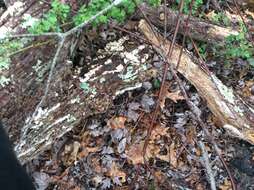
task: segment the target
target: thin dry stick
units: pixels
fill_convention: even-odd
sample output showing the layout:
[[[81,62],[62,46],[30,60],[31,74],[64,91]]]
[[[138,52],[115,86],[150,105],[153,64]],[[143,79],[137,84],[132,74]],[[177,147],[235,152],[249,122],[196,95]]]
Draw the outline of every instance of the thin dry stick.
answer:
[[[52,38],[51,40],[50,40],[43,42],[35,44],[33,44],[24,48],[18,50],[9,54],[10,55],[6,55],[9,57],[17,54],[28,50],[33,48],[37,48],[38,47],[43,46],[50,43],[54,41]]]
[[[166,4],[167,0],[164,0],[164,39],[166,39],[167,35],[167,22],[166,9],[167,9]]]
[[[211,163],[210,165],[208,154],[206,150],[203,142],[202,141],[198,141],[200,142],[198,143],[200,148],[202,152],[202,156],[203,158],[201,162],[204,166],[206,170],[208,180],[210,183],[211,190],[216,190],[215,178],[214,177],[213,172],[211,168]]]

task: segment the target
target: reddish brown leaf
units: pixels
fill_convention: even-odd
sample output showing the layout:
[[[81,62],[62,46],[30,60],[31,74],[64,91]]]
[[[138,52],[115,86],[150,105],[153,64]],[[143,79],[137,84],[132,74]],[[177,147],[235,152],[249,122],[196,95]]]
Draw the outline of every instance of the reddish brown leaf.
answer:
[[[111,118],[108,122],[108,126],[113,129],[125,128],[125,125],[124,125],[127,118],[122,116],[117,117]]]

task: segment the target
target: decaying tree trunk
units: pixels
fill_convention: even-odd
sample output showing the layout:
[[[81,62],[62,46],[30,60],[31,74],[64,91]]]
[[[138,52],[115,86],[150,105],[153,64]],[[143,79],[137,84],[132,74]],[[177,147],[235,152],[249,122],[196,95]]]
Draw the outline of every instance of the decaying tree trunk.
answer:
[[[190,28],[188,33],[192,38],[197,40],[204,41],[214,44],[224,43],[226,37],[230,35],[235,35],[239,34],[239,32],[231,28],[227,28],[209,23],[201,19],[194,17],[191,16],[189,20],[189,25],[188,23],[189,28]],[[148,7],[147,5],[143,4],[140,7],[154,25],[161,28],[164,28],[164,19],[166,18],[167,20],[167,26],[168,30],[170,30],[175,27],[176,22],[178,17],[178,13],[169,9],[166,9],[166,16],[164,14],[164,8],[162,7],[156,8]],[[188,16],[186,15],[181,15],[181,22],[179,26],[179,33],[184,34],[185,30],[185,24]],[[140,14],[140,18],[142,18],[141,12]]]
[[[183,75],[192,85],[194,85],[198,92],[207,102],[208,107],[211,111],[219,120],[223,126],[229,133],[231,135],[247,141],[254,144],[254,110],[250,107],[246,105],[242,99],[234,94],[233,90],[224,85],[214,74],[210,76],[202,69],[196,64],[192,60],[188,53],[184,52],[181,58],[181,62],[180,63],[177,71]],[[171,44],[168,40],[165,41],[163,37],[157,34],[157,38],[154,33],[149,26],[144,20],[141,20],[139,26],[140,30],[143,32],[146,37],[154,46],[157,52],[164,56],[168,63],[173,64],[175,68],[178,61],[180,51],[180,47],[175,44],[174,50],[171,57],[167,57],[167,53]]]
[[[57,39],[49,39],[44,36],[37,38],[32,42],[33,47],[13,57],[9,68],[3,72],[11,80],[10,84],[0,89],[0,100],[1,108],[0,117],[6,125],[10,127],[10,133],[15,144],[15,150],[21,162],[24,163],[32,159],[48,148],[60,138],[74,127],[81,124],[91,115],[103,113],[111,106],[115,97],[127,91],[137,89],[142,87],[142,81],[148,81],[151,77],[151,71],[144,65],[153,59],[150,54],[143,52],[149,52],[149,45],[140,45],[137,41],[126,36],[115,41],[107,43],[105,48],[92,53],[98,55],[89,61],[93,64],[84,65],[86,72],[82,74],[82,81],[77,73],[72,70],[72,61],[69,60],[77,41],[81,42],[84,37],[77,35],[66,39],[60,53],[45,101],[39,108],[38,112],[34,113],[37,106],[44,94],[46,87],[50,69],[52,65],[52,60],[58,47]],[[10,23],[4,22],[2,27],[0,27],[0,31],[9,31],[14,32],[11,20]],[[50,40],[52,42],[42,46],[37,46]],[[19,27],[15,27],[15,32],[21,31]],[[13,19],[19,19],[20,15],[18,16]]]

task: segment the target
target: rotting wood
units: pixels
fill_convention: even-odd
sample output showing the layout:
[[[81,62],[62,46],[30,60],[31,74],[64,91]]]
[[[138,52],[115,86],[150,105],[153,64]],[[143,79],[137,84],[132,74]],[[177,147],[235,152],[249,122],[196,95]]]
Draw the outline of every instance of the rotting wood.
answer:
[[[197,40],[204,41],[214,44],[218,43],[222,43],[224,42],[226,37],[230,35],[235,35],[239,34],[239,32],[231,28],[227,28],[209,23],[206,21],[199,18],[194,17],[190,16],[189,22],[188,26],[190,27],[189,34],[192,38]],[[173,28],[175,28],[175,24],[177,19],[177,12],[170,9],[166,9],[166,16],[164,14],[164,9],[163,7],[155,8],[149,7],[145,4],[141,4],[140,7],[154,25],[161,28],[164,28],[164,19],[166,18],[167,20],[167,29],[169,30]],[[179,26],[179,33],[183,34],[185,30],[185,23],[187,19],[188,15],[182,15],[181,22]],[[143,15],[139,15],[140,18]]]
[[[70,45],[75,43],[71,40],[67,40],[65,45],[66,47],[61,54],[60,64],[57,65],[55,74],[45,103],[29,126],[26,122],[30,117],[39,101],[44,89],[43,81],[45,82],[53,52],[54,46],[43,47],[15,56],[11,64],[9,72],[13,77],[13,82],[3,89],[0,89],[0,98],[2,93],[8,97],[2,107],[0,116],[7,125],[11,127],[11,132],[15,137],[15,150],[21,162],[24,163],[32,159],[49,148],[56,141],[76,126],[81,124],[89,116],[106,112],[111,105],[115,97],[127,91],[137,89],[142,87],[142,82],[149,80],[153,77],[149,68],[145,65],[151,62],[151,58],[152,54],[144,53],[149,50],[149,45],[140,45],[136,40],[132,39],[128,36],[124,36],[118,40],[108,43],[105,48],[97,51],[98,55],[90,62],[93,62],[87,70],[89,71],[81,79],[72,70],[72,64],[68,59],[68,54]],[[85,92],[79,87],[82,81],[88,84],[91,91]],[[21,133],[13,133],[13,130],[21,130]],[[124,46],[131,47],[131,50]]]
[[[181,63],[179,64],[178,71],[180,73],[193,85],[194,85],[198,92],[207,102],[207,106],[220,122],[224,128],[228,131],[230,135],[247,141],[254,144],[254,124],[253,120],[254,116],[254,110],[246,104],[239,96],[235,95],[232,89],[226,86],[213,74],[210,76],[196,64],[194,62],[191,56],[185,51],[181,58]],[[171,44],[171,42],[167,40],[165,41],[163,37],[158,34],[154,34],[152,30],[147,23],[143,20],[141,20],[139,26],[140,29],[151,43],[159,54],[165,56],[164,58],[171,64],[174,64],[174,68],[176,65],[179,57],[180,51],[180,46],[175,45],[174,50],[171,57],[167,57],[167,53]]]

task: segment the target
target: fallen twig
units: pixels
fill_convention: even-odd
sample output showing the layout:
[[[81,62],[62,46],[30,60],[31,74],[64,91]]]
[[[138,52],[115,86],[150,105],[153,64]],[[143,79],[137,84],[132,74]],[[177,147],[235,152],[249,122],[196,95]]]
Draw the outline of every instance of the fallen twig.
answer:
[[[202,163],[204,166],[205,167],[208,179],[208,180],[210,183],[211,190],[216,190],[216,187],[215,180],[211,167],[211,163],[210,165],[208,154],[206,150],[203,142],[201,141],[198,142],[200,148],[202,152]]]

